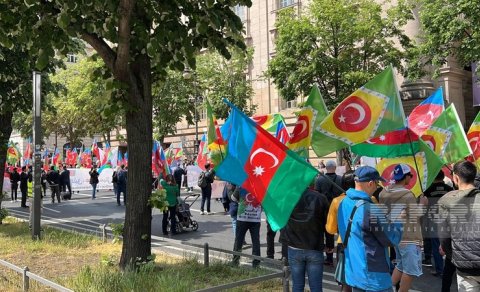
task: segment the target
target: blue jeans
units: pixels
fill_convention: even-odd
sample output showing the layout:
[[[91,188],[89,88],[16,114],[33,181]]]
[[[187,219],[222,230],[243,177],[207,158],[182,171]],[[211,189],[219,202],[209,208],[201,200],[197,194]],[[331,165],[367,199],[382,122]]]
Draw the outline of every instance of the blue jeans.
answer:
[[[432,252],[432,253],[434,260],[435,265],[435,269],[437,273],[442,274],[443,272],[444,263],[443,261],[443,257],[440,255],[439,250],[440,243],[439,238],[431,238]]]
[[[237,218],[235,215],[235,217],[231,216],[232,224],[232,228],[234,236],[236,235]]]
[[[352,290],[352,292],[393,292],[393,288],[390,288],[382,290],[377,291],[369,290],[365,290],[353,287]]]
[[[201,212],[204,212],[205,201],[206,203],[207,212],[209,212],[210,214],[211,208],[210,210],[211,196],[212,191],[211,187],[208,187],[208,186],[204,188],[201,188],[202,197],[201,204]]]
[[[323,251],[297,249],[289,246],[288,249],[288,260],[290,265],[292,280],[292,292],[300,292],[304,291],[305,283],[305,272],[307,273],[309,286],[311,292],[323,291],[322,285],[323,275],[323,268],[324,258]]]
[[[249,231],[251,236],[252,244],[252,255],[260,256],[260,230],[261,222],[255,222],[237,221],[236,227],[236,231],[234,244],[234,251],[240,252],[242,251],[243,243],[245,239],[246,232]],[[233,257],[233,263],[237,265],[239,264],[240,256],[235,254]],[[254,259],[252,263],[253,267],[257,267],[261,261]]]
[[[117,192],[116,194],[117,204],[120,205],[120,194],[123,193],[123,199],[125,205],[126,203],[126,192],[127,194],[126,187],[127,189],[126,185],[117,184]]]
[[[91,184],[93,189],[92,190],[92,199],[95,199],[96,197],[96,193],[97,183],[93,183]]]

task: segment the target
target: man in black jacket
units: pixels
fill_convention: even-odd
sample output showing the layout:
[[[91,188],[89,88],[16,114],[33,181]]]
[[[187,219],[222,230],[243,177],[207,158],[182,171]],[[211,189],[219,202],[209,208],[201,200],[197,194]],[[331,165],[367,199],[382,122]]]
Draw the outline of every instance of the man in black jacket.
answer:
[[[284,241],[288,246],[288,260],[291,270],[293,286],[292,291],[303,291],[305,283],[305,271],[308,275],[309,285],[311,291],[322,291],[323,263],[324,237],[326,220],[328,212],[328,202],[326,196],[313,190],[307,189],[302,195],[294,209],[284,230]]]
[[[70,176],[70,172],[67,168],[65,164],[61,167],[60,175],[61,179],[61,187],[60,191],[65,194],[64,197],[64,199],[71,199],[72,194],[71,187]],[[68,194],[66,194],[66,191],[68,187]]]
[[[338,196],[342,193],[341,189],[339,188],[342,184],[342,177],[336,174],[336,162],[332,160],[328,160],[325,165],[326,171],[325,175],[319,175],[315,183],[315,190],[325,195],[328,201],[328,207],[334,198]],[[326,252],[326,256],[325,265],[333,265],[334,238],[334,236],[326,232],[325,236]],[[335,184],[338,186],[336,188]]]
[[[18,183],[20,180],[20,176],[18,172],[17,171],[16,167],[13,167],[13,169],[10,173],[9,171],[11,187],[11,200],[12,202],[17,201],[17,197]]]
[[[476,166],[472,163],[467,161],[463,161],[455,164],[453,168],[453,183],[458,186],[458,190],[449,192],[439,200],[440,210],[440,219],[442,219],[442,224],[439,228],[439,236],[442,247],[448,246],[451,239],[452,253],[452,261],[457,269],[457,277],[458,291],[480,291],[480,220],[480,196],[479,192],[474,185],[474,181],[476,174]]]
[[[58,203],[60,203],[60,193],[59,189],[60,179],[60,174],[55,170],[53,164],[50,168],[50,170],[47,174],[46,178],[48,183],[49,183],[51,190],[51,201],[53,205],[56,195]]]
[[[22,166],[22,171],[20,175],[20,188],[22,197],[21,200],[21,207],[23,208],[27,208],[26,202],[28,190],[28,184],[29,180],[30,182],[32,181],[32,177],[31,175],[27,170],[26,166]]]

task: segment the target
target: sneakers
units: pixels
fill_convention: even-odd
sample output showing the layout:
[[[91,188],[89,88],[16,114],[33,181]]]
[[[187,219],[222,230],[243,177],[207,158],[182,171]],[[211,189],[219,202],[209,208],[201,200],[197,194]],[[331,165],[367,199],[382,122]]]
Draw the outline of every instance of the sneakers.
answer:
[[[202,211],[201,210],[200,215],[206,215],[206,212]]]
[[[431,259],[426,259],[422,261],[422,265],[425,266],[432,267]]]
[[[211,212],[206,212],[206,215],[210,215],[214,213]]]

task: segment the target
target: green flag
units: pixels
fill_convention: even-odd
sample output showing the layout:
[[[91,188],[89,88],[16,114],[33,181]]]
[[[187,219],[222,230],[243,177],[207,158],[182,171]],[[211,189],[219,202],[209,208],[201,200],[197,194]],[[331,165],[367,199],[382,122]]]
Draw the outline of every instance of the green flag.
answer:
[[[298,113],[298,118],[290,138],[286,145],[301,157],[308,158],[308,153],[312,140],[312,135],[314,135],[314,129],[319,126],[319,125],[328,114],[328,111],[317,85],[313,85],[304,107]],[[317,143],[319,140],[316,136]]]
[[[472,151],[468,141],[454,104],[451,104],[435,121],[430,128],[425,131],[421,138],[426,144],[430,146],[437,155],[446,163],[454,163],[459,161],[472,154]]]

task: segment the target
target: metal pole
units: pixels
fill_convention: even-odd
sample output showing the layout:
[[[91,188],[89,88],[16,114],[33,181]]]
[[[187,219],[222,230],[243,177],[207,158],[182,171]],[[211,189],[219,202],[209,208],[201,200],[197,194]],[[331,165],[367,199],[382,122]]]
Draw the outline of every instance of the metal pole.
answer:
[[[33,71],[33,100],[34,124],[33,128],[34,150],[33,186],[33,206],[30,207],[34,209],[32,215],[33,222],[30,222],[32,229],[32,239],[37,240],[41,239],[40,221],[41,219],[41,197],[42,193],[41,178],[41,144],[42,140],[41,117],[41,77],[40,73]]]
[[[27,275],[27,271],[28,273],[29,269],[28,267],[24,267],[23,272],[23,291],[25,292],[29,290],[29,277]]]
[[[205,243],[204,246],[204,266],[207,267],[209,266],[209,247],[208,243]]]
[[[195,99],[195,143],[194,141],[195,150],[194,152],[197,156],[198,154],[198,119],[197,102],[197,96]]]
[[[289,292],[290,290],[289,278],[290,276],[290,270],[289,266],[284,266],[283,269],[284,274],[282,279],[283,285],[283,292]]]

